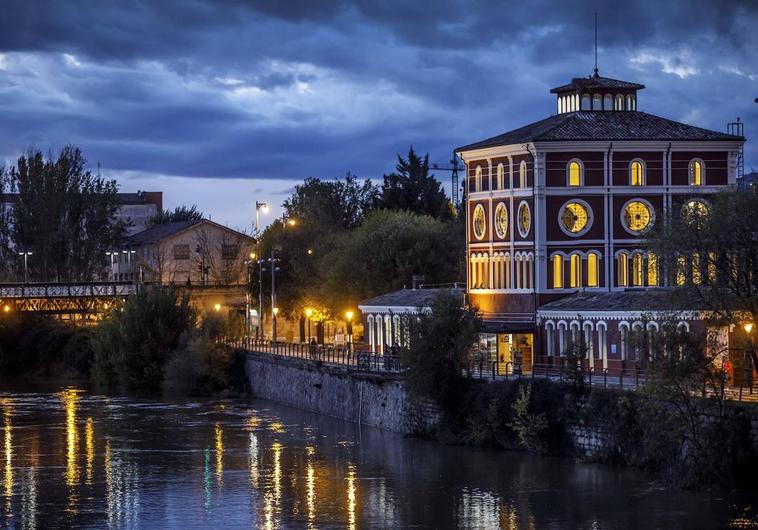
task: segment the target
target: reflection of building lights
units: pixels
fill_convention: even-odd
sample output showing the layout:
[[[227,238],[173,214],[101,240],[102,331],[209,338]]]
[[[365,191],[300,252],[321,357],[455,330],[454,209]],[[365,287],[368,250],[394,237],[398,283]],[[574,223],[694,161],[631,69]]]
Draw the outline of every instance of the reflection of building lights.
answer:
[[[249,467],[251,487],[256,488],[258,487],[259,475],[258,440],[256,435],[254,432],[250,432],[249,453]]]
[[[58,394],[63,403],[66,415],[67,465],[65,474],[67,486],[74,486],[78,483],[79,473],[77,465],[78,435],[76,422],[77,404],[79,398],[77,390],[73,389],[67,389]]]
[[[357,529],[356,520],[356,506],[357,502],[356,479],[355,466],[350,463],[348,470],[347,478],[348,522],[348,527],[352,530]]]
[[[93,474],[94,450],[94,431],[93,418],[88,416],[85,429],[85,439],[86,461],[86,482],[89,486],[92,484]]]
[[[217,483],[220,485],[223,479],[223,452],[224,448],[223,441],[223,433],[221,425],[217,422],[215,425],[215,446],[216,468],[216,473]]]
[[[307,509],[308,529],[315,528],[315,471],[312,459],[315,449],[312,447],[307,447],[306,449],[308,457],[307,466],[306,489],[307,487]]]
[[[12,402],[7,399],[2,400],[3,410],[4,427],[3,429],[5,466],[4,467],[4,495],[6,499],[6,513],[8,519],[11,515],[11,502],[13,495],[13,486],[14,482],[13,471],[13,455],[12,432]]]

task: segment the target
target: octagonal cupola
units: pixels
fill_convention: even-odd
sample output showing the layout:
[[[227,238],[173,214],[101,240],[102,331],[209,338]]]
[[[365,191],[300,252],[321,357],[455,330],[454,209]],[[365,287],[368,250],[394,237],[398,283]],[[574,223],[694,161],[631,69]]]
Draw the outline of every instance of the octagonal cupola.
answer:
[[[596,68],[594,74],[585,78],[575,78],[568,84],[551,89],[551,93],[557,94],[557,108],[558,114],[581,111],[633,111],[637,109],[637,91],[645,88],[645,85],[598,76],[599,74]]]

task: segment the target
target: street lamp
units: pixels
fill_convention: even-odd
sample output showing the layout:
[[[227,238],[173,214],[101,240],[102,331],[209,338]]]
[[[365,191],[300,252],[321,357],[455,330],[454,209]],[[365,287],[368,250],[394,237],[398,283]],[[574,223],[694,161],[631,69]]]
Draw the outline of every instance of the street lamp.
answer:
[[[752,383],[753,367],[756,366],[756,356],[753,348],[752,335],[752,331],[755,325],[751,322],[744,322],[742,325],[748,337],[748,346],[746,352],[747,361],[745,364],[745,372],[749,384],[751,395],[752,393]]]
[[[345,312],[347,320],[347,336],[348,344],[352,346],[353,339],[353,335],[352,320],[354,315],[353,311],[349,310]]]
[[[255,201],[255,215],[256,213],[255,222],[255,230],[256,236],[259,232],[259,212],[263,210],[263,213],[267,213],[269,208],[266,202],[261,202]]]
[[[305,313],[306,316],[308,321],[308,343],[310,343],[311,337],[311,319],[313,312],[314,311],[310,308],[306,308]]]
[[[24,283],[28,283],[28,257],[32,255],[34,253],[30,251],[25,251],[23,252],[19,252],[19,255],[24,257]]]

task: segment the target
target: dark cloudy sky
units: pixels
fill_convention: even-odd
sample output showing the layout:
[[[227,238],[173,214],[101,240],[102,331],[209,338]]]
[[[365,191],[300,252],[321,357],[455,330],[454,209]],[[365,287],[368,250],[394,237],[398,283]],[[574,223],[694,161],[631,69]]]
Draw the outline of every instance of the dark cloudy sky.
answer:
[[[412,144],[434,161],[447,162],[453,148],[554,114],[556,106],[548,88],[592,72],[593,10],[599,10],[600,74],[646,84],[638,105],[641,110],[720,131],[739,115],[745,121],[748,138],[758,131],[758,1],[525,1],[513,2],[284,0],[243,1],[227,0],[65,0],[0,0],[0,162],[10,163],[29,146],[56,150],[67,142],[81,146],[92,164],[101,163],[103,173],[118,179],[123,191],[164,190],[166,204],[195,203],[215,219],[239,228],[250,225],[252,200],[280,203],[298,180],[306,176],[333,177],[349,172],[376,179],[393,167],[395,154]],[[758,166],[758,147],[748,142],[745,167]]]

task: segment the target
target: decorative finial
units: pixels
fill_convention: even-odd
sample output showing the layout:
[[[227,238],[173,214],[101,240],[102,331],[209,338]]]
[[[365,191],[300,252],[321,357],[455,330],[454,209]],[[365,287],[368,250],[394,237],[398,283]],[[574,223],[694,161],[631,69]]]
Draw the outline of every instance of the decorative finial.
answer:
[[[594,54],[595,58],[594,67],[594,77],[599,77],[598,71],[597,48],[598,50],[597,39],[597,35],[598,31],[597,26],[597,11],[595,11],[594,16],[595,21],[594,46]]]

